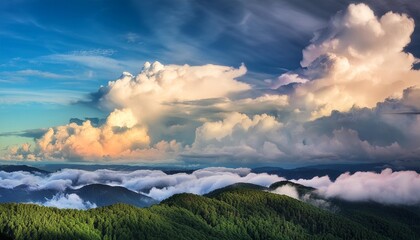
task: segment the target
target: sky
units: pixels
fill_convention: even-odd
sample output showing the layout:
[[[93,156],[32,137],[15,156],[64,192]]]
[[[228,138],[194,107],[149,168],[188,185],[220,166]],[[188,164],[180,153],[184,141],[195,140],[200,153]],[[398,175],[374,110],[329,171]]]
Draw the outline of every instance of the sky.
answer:
[[[351,1],[320,0],[314,1],[269,0],[195,1],[188,0],[130,1],[93,0],[83,1],[14,0],[0,2],[0,159],[15,161],[164,164],[220,166],[292,165],[328,163],[359,163],[382,162],[418,165],[420,149],[420,96],[419,83],[420,29],[420,4],[409,0],[393,1],[389,0]]]

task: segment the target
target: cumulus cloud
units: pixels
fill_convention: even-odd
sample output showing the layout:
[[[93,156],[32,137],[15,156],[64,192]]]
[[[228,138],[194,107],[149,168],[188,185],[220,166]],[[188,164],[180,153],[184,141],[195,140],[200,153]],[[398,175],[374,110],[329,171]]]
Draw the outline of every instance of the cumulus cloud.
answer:
[[[223,102],[215,104],[212,107],[222,112],[232,112],[230,113],[238,112],[243,113],[249,115],[253,115],[271,113],[275,112],[275,113],[283,111],[288,108],[289,102],[289,98],[287,95],[267,94],[260,95],[262,96],[243,98],[234,100],[228,99]]]
[[[148,161],[210,161],[218,160],[235,164],[245,164],[278,161],[379,161],[417,159],[419,155],[420,115],[406,114],[412,112],[420,112],[420,91],[416,86],[420,77],[420,71],[411,69],[418,59],[404,50],[414,29],[414,22],[408,16],[391,12],[379,17],[365,4],[352,4],[332,18],[326,27],[317,33],[309,45],[303,50],[302,69],[284,74],[272,85],[275,91],[262,91],[238,80],[247,72],[244,64],[238,68],[215,65],[192,66],[186,65],[164,65],[158,62],[145,63],[143,70],[136,76],[128,73],[102,87],[92,95],[93,102],[101,108],[112,111],[104,124],[93,124],[90,120],[49,129],[35,144],[10,147],[7,159],[63,159]]]
[[[98,92],[99,97],[98,101],[101,106],[108,109],[121,108],[132,108],[136,114],[137,119],[147,123],[155,120],[163,112],[168,111],[166,103],[177,101],[187,101],[225,97],[229,94],[250,89],[250,86],[235,79],[247,73],[244,64],[237,69],[230,67],[215,65],[192,66],[186,65],[164,65],[158,62],[152,64],[146,62],[141,72],[136,76],[126,73],[119,79],[109,82],[107,86],[100,88]]]
[[[420,175],[414,171],[402,171],[394,172],[390,169],[384,169],[381,173],[367,172],[357,172],[353,174],[346,173],[341,175],[333,182],[326,176],[324,177],[318,177],[308,180],[299,179],[299,180],[294,181],[300,184],[317,188],[319,193],[327,198],[338,198],[350,201],[372,201],[385,204],[404,204],[411,205],[420,203]]]
[[[337,151],[343,153],[343,157],[353,155],[361,157],[365,153],[365,157],[381,159],[381,161],[389,160],[408,159],[415,159],[420,149],[418,141],[420,134],[418,130],[420,125],[420,115],[411,113],[416,113],[420,107],[420,90],[416,88],[411,88],[404,90],[402,99],[388,99],[383,102],[379,102],[374,108],[353,108],[346,112],[333,111],[330,116],[320,118],[314,121],[311,121],[304,124],[304,133],[303,137],[306,145],[312,145],[315,141],[319,143],[317,148],[321,151],[327,152],[329,148],[333,149],[342,145],[343,149]],[[325,141],[332,136],[340,141]],[[343,150],[348,148],[348,152]]]
[[[286,86],[290,84],[299,83],[305,83],[309,81],[308,79],[301,77],[298,74],[294,73],[289,73],[281,75],[274,83],[273,82],[272,88],[276,89],[282,86]]]
[[[275,158],[284,155],[277,147],[273,141],[278,138],[278,131],[283,125],[273,117],[266,114],[256,115],[251,118],[244,114],[236,113],[231,113],[225,117],[222,121],[208,122],[196,129],[196,137],[194,142],[191,146],[187,148],[185,155],[226,155],[240,157],[254,157]]]
[[[417,85],[420,78],[420,72],[411,68],[418,61],[412,54],[404,52],[404,48],[410,41],[410,37],[414,30],[414,21],[406,15],[389,12],[378,18],[366,4],[350,4],[346,10],[339,13],[331,19],[327,27],[316,34],[311,44],[304,49],[301,64],[304,69],[294,72],[283,74],[273,86],[275,88],[291,83],[298,83],[290,99],[300,108],[304,108],[310,111],[310,117],[315,118],[322,116],[329,115],[332,110],[346,111],[355,106],[373,108],[377,103],[389,98],[400,98],[404,89]]]
[[[32,150],[28,145],[10,148],[10,159],[59,159],[108,160],[119,159],[127,161],[176,161],[199,162],[214,160],[222,162],[228,161],[232,164],[250,164],[258,162],[335,161],[391,161],[415,158],[420,149],[417,141],[419,137],[420,115],[405,114],[419,109],[417,98],[420,96],[418,89],[411,88],[404,91],[402,99],[388,99],[373,108],[353,108],[347,112],[332,111],[332,115],[303,123],[291,120],[285,120],[265,114],[248,115],[236,112],[224,114],[224,119],[213,121],[208,121],[196,128],[192,144],[185,146],[176,141],[162,141],[151,145],[147,129],[139,123],[128,110],[123,111],[117,110],[110,115],[103,125],[93,126],[86,121],[79,125],[75,123],[49,130],[42,138],[38,139]],[[144,130],[141,135],[134,134],[140,130]],[[91,132],[95,133],[89,143]],[[105,133],[109,133],[110,137],[104,138]]]
[[[27,143],[23,143],[22,145],[9,146],[8,149],[7,153],[5,156],[6,159],[27,160],[32,161],[37,159],[37,158],[33,153],[31,149],[31,144]]]
[[[109,82],[106,86],[102,86],[97,92],[92,94],[92,104],[102,109],[111,111],[116,108],[127,108],[131,109],[137,120],[147,126],[154,144],[161,140],[169,141],[174,140],[178,142],[190,143],[194,137],[194,130],[204,122],[215,119],[220,119],[222,112],[245,111],[249,108],[253,111],[263,110],[254,106],[261,105],[265,110],[277,109],[287,103],[287,96],[282,96],[263,94],[249,96],[245,98],[234,98],[237,94],[252,90],[251,86],[237,79],[246,73],[246,68],[243,64],[238,68],[209,64],[200,66],[180,65],[164,65],[158,62],[151,63],[146,62],[140,73],[136,75],[125,72],[119,79]]]
[[[44,136],[36,141],[40,151],[47,159],[63,158],[67,159],[90,158],[99,158],[109,156],[117,156],[123,151],[137,147],[145,147],[150,143],[150,139],[145,128],[141,126],[133,127],[138,123],[129,109],[116,110],[109,115],[106,124],[98,128],[93,127],[90,121],[86,121],[81,125],[71,123],[65,126],[60,126],[55,129],[50,128]]]
[[[62,209],[79,209],[84,210],[98,207],[95,205],[97,204],[91,203],[88,201],[84,201],[76,194],[56,194],[58,195],[54,195],[51,199],[48,199],[44,202],[38,202],[34,203],[37,204],[49,207],[54,207]]]
[[[405,151],[395,138],[385,144],[380,144],[374,141],[369,141],[360,137],[358,131],[352,129],[352,125],[342,125],[332,126],[328,118],[303,124],[298,122],[290,122],[284,123],[272,116],[264,114],[250,117],[244,114],[236,113],[230,113],[222,121],[208,122],[197,128],[195,140],[191,146],[187,146],[183,153],[183,157],[188,157],[194,159],[207,158],[220,159],[226,158],[233,162],[248,163],[258,161],[283,161],[334,160],[354,160],[358,161],[375,160],[379,159],[386,160],[396,157],[405,155]]]
[[[191,101],[181,101],[173,102],[172,105],[182,108],[189,108],[190,110],[195,107],[200,107],[202,112],[214,113],[215,112],[221,113],[232,112],[239,112],[247,114],[263,114],[263,113],[280,111],[289,105],[288,97],[287,95],[269,94],[262,94],[261,96],[240,98],[238,99],[223,98],[207,99]]]
[[[139,160],[146,159],[166,158],[166,154],[177,151],[179,147],[175,141],[167,142],[162,141],[150,147],[151,140],[146,127],[138,122],[133,113],[130,109],[115,109],[108,117],[103,125],[99,126],[93,126],[89,120],[84,121],[81,125],[74,123],[49,129],[42,137],[36,140],[36,145],[32,151],[27,144],[17,147],[12,148],[10,152],[10,158],[45,159],[57,159],[61,160],[76,159],[81,160],[128,159],[139,158]]]

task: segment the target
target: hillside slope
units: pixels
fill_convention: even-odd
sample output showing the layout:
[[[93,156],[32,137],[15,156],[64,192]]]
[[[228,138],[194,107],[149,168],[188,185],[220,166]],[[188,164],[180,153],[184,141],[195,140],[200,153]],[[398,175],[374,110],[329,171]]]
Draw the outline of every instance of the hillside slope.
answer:
[[[215,191],[205,196],[199,196],[191,194],[181,194],[175,195],[159,204],[148,208],[138,208],[130,205],[120,204],[85,211],[75,210],[62,210],[27,204],[0,204],[0,238],[23,239],[393,239],[395,232],[400,228],[399,239],[418,239],[420,235],[415,227],[403,221],[391,232],[384,231],[374,228],[374,223],[365,220],[361,221],[349,213],[333,213],[283,195],[272,194],[265,189],[251,184],[237,184]],[[378,214],[377,218],[382,219]]]

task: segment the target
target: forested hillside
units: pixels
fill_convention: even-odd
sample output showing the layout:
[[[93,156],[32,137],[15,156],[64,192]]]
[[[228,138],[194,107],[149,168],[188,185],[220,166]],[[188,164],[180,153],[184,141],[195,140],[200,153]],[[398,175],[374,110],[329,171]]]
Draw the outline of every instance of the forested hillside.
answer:
[[[283,195],[274,194],[254,185],[246,184],[237,184],[213,192],[205,196],[199,196],[191,194],[178,194],[157,205],[147,208],[138,208],[130,205],[120,204],[85,211],[79,210],[63,210],[28,204],[0,204],[0,225],[1,239],[157,239],[396,239],[420,239],[420,230],[418,226],[419,214],[414,212],[409,212],[409,217],[396,214],[398,207],[394,207],[394,212],[387,214],[379,214],[393,207],[386,207],[382,209],[376,205],[351,205],[345,211],[331,212],[291,198]]]

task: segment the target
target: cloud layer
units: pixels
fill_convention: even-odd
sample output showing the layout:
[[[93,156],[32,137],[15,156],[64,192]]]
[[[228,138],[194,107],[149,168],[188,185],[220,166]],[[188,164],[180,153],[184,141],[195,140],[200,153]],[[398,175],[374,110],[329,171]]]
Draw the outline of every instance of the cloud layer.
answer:
[[[353,174],[346,173],[341,175],[333,182],[326,176],[313,178],[308,180],[301,179],[294,181],[297,183],[316,188],[321,195],[327,198],[338,198],[350,201],[372,201],[385,204],[403,204],[412,205],[420,203],[420,176],[417,172],[411,171],[398,171],[394,172],[390,169],[384,169],[381,173],[365,172],[357,172]]]
[[[214,167],[197,170],[189,174],[185,173],[167,174],[162,171],[158,170],[117,171],[102,169],[94,171],[90,171],[74,169],[64,169],[48,175],[32,174],[28,172],[9,172],[0,171],[0,188],[12,189],[21,185],[27,186],[31,190],[42,190],[49,189],[63,192],[66,188],[79,188],[91,184],[105,184],[113,186],[121,186],[137,192],[142,192],[160,201],[177,193],[188,192],[199,194],[205,194],[215,189],[239,182],[248,182],[264,186],[268,186],[273,183],[285,179],[275,175],[251,173],[251,169],[245,168],[230,168]]]
[[[101,184],[124,187],[132,191],[144,194],[156,200],[160,201],[179,193],[190,193],[202,195],[235,183],[245,182],[267,187],[276,182],[286,180],[281,176],[264,173],[251,173],[251,169],[245,168],[206,168],[187,173],[168,174],[158,170],[115,171],[104,169],[92,171],[73,169],[65,169],[46,175],[23,172],[16,172],[8,173],[0,170],[0,187],[9,189],[24,188],[30,191],[51,190],[57,193],[51,198],[39,203],[48,206],[53,206],[63,208],[74,208],[85,209],[95,207],[95,202],[86,202],[76,194],[64,194],[65,189],[77,189],[90,184]],[[384,204],[400,204],[407,205],[420,204],[420,174],[413,171],[393,171],[388,168],[379,173],[371,172],[357,172],[353,174],[345,173],[341,175],[333,182],[326,176],[320,176],[309,179],[290,180],[300,184],[316,188],[319,195],[326,199],[335,198],[357,202],[372,201]],[[299,196],[296,190],[293,186],[286,185],[274,190],[273,193],[286,195],[316,205],[329,206],[324,200],[307,196]]]

